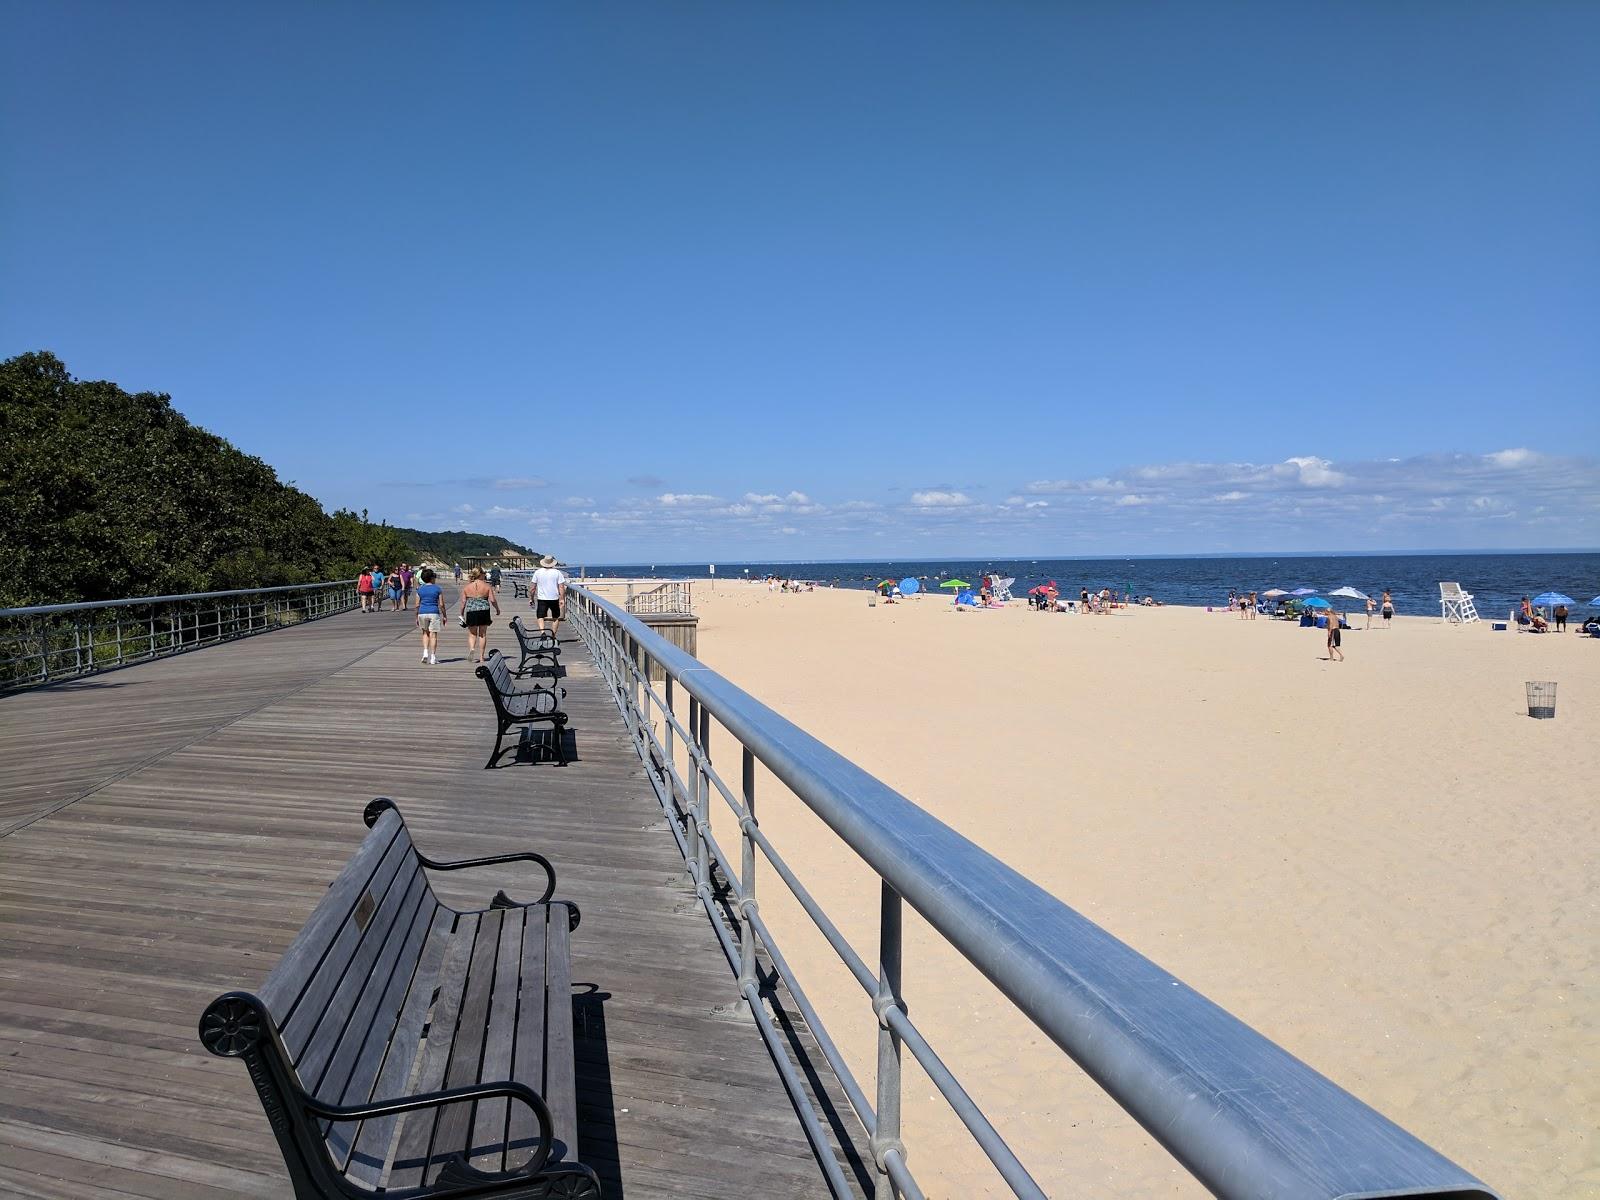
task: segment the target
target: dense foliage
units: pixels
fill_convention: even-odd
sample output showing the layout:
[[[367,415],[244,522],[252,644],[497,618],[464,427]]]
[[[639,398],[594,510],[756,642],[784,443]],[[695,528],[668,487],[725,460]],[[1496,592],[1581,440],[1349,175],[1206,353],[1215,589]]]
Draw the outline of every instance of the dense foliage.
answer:
[[[421,561],[450,563],[459,559],[498,556],[505,550],[532,555],[532,550],[499,536],[463,531],[429,532],[397,526],[393,527],[411,549],[414,558]]]
[[[112,383],[74,380],[60,360],[47,353],[30,353],[0,363],[0,551],[6,568],[0,575],[0,606],[92,600],[353,578],[362,563],[390,564],[423,557],[400,530],[368,521],[365,514],[340,510],[329,516],[314,498],[279,481],[272,467],[186,420],[163,394],[128,394]]]

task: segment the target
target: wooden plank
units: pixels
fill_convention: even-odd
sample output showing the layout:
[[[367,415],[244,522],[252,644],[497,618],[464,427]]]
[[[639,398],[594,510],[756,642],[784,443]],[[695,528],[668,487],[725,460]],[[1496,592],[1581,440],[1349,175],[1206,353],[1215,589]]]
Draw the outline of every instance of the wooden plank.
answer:
[[[511,909],[503,912],[494,972],[493,990],[488,1013],[488,1021],[477,1082],[501,1082],[513,1079],[515,1041],[519,1034],[540,1035],[542,1030],[527,1030],[525,1015],[519,1008],[521,956],[525,922],[525,910]],[[480,1170],[501,1172],[505,1164],[509,1100],[493,1099],[478,1102],[469,1143],[469,1161]]]
[[[551,1113],[555,1142],[559,1151],[552,1157],[580,1161],[574,1078],[574,1032],[568,919],[565,905],[549,905],[546,926],[547,946],[545,962],[546,1016],[546,1060],[544,1096]]]
[[[101,1145],[157,1163],[215,1164],[218,1195],[289,1194],[280,1157],[245,1071],[203,1053],[193,1033],[199,1012],[220,992],[260,981],[289,946],[367,834],[359,815],[375,793],[392,793],[424,851],[443,860],[531,848],[556,862],[559,885],[588,915],[572,942],[572,972],[587,1000],[585,1031],[576,1039],[578,1131],[608,1190],[641,1199],[736,1194],[758,1178],[763,1196],[816,1196],[821,1179],[758,1036],[750,1024],[707,1015],[735,998],[732,975],[686,888],[684,869],[615,707],[578,642],[562,642],[575,759],[566,769],[523,762],[482,770],[493,715],[488,695],[445,632],[445,663],[419,665],[409,615],[354,615],[112,674],[93,684],[0,700],[0,829],[11,801],[35,819],[0,841],[0,1120],[45,1130],[59,1141],[32,1147],[31,1191],[52,1200],[96,1194],[65,1147],[94,1163]],[[422,1030],[430,1014],[449,1023],[460,997],[433,1002],[448,948],[458,943],[447,912],[417,915],[426,926],[414,975],[377,990],[392,944],[386,942],[329,1058],[356,1064],[346,1101],[414,1092],[442,1047],[433,1086],[443,1086],[451,1033]],[[480,909],[498,887],[519,898],[537,894],[543,874],[518,864],[435,876],[440,901]],[[394,1118],[332,1133],[352,1148],[352,1177],[368,1188],[383,1184],[398,1140],[418,1135]],[[518,1037],[511,1050],[515,1077],[544,1080],[543,1045]],[[392,1039],[366,1014],[389,1008],[394,988],[405,993]],[[37,780],[60,780],[49,803],[95,789],[42,818]],[[511,1105],[517,1165],[533,1130]],[[523,923],[523,958],[547,936],[543,921]],[[400,712],[374,703],[373,696],[400,688],[410,699]],[[717,1130],[715,1156],[695,1147]],[[424,1157],[433,1130],[419,1118]],[[491,645],[513,637],[497,623]]]
[[[393,854],[397,840],[403,840],[403,824],[395,813],[386,813],[373,827],[359,849],[329,887],[300,932],[294,945],[280,958],[256,993],[283,1024],[289,1015],[306,981],[347,924],[359,896],[387,865],[398,867],[399,858]]]
[[[522,934],[521,953],[522,990],[517,1032],[513,1054],[512,1077],[530,1086],[543,1097],[545,1087],[544,1076],[546,1017],[545,965],[546,929],[549,905],[527,910]],[[519,1167],[528,1161],[537,1146],[538,1128],[536,1119],[527,1105],[511,1105],[507,1138],[507,1170]],[[552,1154],[553,1161],[561,1156]]]
[[[391,1099],[405,1095],[418,1073],[425,1028],[434,1006],[438,980],[453,942],[456,916],[450,909],[434,905],[416,968],[408,978],[395,981],[404,991],[399,1018],[393,1032],[373,1038],[382,1051],[381,1063],[366,1093],[359,1066],[346,1089],[345,1103]],[[390,1117],[363,1123],[357,1132],[348,1122],[333,1127],[328,1134],[329,1149],[337,1161],[344,1161],[347,1176],[369,1187],[376,1187],[385,1176],[397,1118]],[[348,1157],[342,1159],[339,1150],[341,1144],[349,1147]]]
[[[353,1069],[365,1026],[359,1027],[347,1038],[352,1014],[364,1000],[368,1002],[363,1012],[368,1026],[376,1015],[371,1002],[386,991],[390,971],[378,969],[380,960],[389,949],[391,966],[400,946],[404,945],[420,908],[429,897],[426,880],[419,862],[412,859],[404,866],[385,894],[360,939],[359,945],[306,1040],[294,1066],[304,1088],[314,1096],[324,1095],[323,1083],[329,1073],[344,1077]],[[324,964],[325,972],[331,969],[332,955]]]
[[[482,913],[464,988],[464,994],[445,1083],[446,1088],[462,1087],[478,1082],[495,979],[495,971],[504,919],[504,909]],[[432,1182],[448,1157],[467,1151],[475,1105],[469,1102],[448,1105],[441,1111],[435,1131],[427,1181]]]

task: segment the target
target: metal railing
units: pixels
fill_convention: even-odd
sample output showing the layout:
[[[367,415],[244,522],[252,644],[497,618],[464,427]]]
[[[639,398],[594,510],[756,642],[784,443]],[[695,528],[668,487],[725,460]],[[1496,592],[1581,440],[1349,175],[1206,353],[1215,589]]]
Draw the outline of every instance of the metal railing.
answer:
[[[628,613],[658,615],[662,614],[687,615],[692,613],[692,584],[687,581],[669,581],[641,591],[634,583],[627,584],[625,608]]]
[[[1305,1200],[1424,1195],[1482,1200],[1495,1194],[1475,1178],[953,830],[589,589],[569,587],[569,613],[621,710],[705,908],[836,1197],[851,1193],[818,1114],[765,1013],[757,946],[794,999],[865,1129],[884,1195],[922,1197],[910,1168],[900,1118],[902,1050],[908,1049],[1016,1196],[1046,1195],[908,1015],[901,984],[903,904],[909,904],[1203,1184],[1221,1198],[1292,1196]],[[754,792],[758,762],[824,821],[880,879],[878,969],[871,969],[760,829]],[[756,891],[759,860],[776,873],[866,993],[878,1040],[874,1099],[869,1101],[760,914]],[[731,789],[711,762],[712,719],[736,742],[741,763],[738,791]],[[738,861],[733,863],[711,832],[714,794],[732,810],[741,833]],[[687,723],[675,711],[678,688],[687,694]],[[660,693],[650,683],[652,667],[664,680]]]
[[[13,690],[82,676],[240,638],[354,609],[358,601],[355,581],[336,581],[299,585],[0,609],[0,691]]]

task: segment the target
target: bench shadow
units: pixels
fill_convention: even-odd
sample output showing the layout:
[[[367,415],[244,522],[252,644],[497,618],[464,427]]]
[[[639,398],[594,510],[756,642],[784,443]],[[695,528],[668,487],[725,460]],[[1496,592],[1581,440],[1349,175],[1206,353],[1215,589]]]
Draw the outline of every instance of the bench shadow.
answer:
[[[611,1074],[604,1004],[611,996],[593,983],[574,983],[573,1005],[576,1097],[580,1134],[579,1159],[598,1174],[603,1195],[609,1200],[622,1200],[624,1189],[620,1169],[615,1100]]]
[[[580,761],[575,730],[571,726],[559,731],[551,727],[524,726],[517,731],[516,741],[503,746],[501,752],[486,769],[502,769],[517,764],[536,765],[545,764],[561,766],[563,751],[568,764]],[[558,750],[555,740],[558,736],[562,739]]]

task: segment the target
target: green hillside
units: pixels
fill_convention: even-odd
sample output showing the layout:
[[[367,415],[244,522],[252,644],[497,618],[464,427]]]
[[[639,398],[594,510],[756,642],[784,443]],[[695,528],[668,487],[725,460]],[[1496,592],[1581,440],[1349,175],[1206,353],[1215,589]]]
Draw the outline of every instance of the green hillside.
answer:
[[[395,526],[391,528],[407,543],[415,560],[447,563],[470,557],[498,556],[503,551],[508,549],[523,554],[532,554],[533,550],[499,536],[465,531],[431,532]]]
[[[272,467],[186,420],[163,394],[129,394],[112,383],[75,380],[61,361],[49,353],[30,353],[0,362],[0,553],[7,568],[0,575],[0,607],[297,583],[353,577],[362,563],[412,561],[428,556],[428,539],[446,539],[442,545],[511,545],[489,535],[398,530],[344,509],[328,515],[314,498],[280,481]]]

